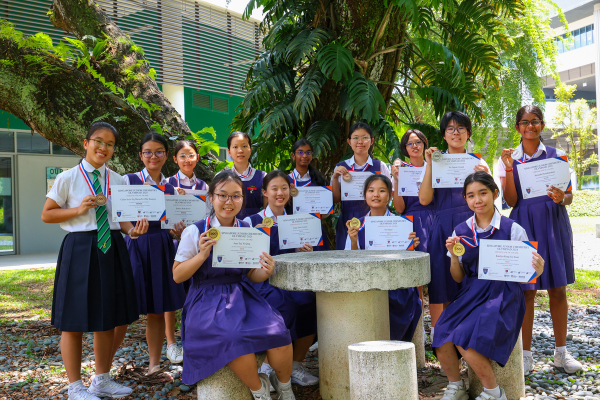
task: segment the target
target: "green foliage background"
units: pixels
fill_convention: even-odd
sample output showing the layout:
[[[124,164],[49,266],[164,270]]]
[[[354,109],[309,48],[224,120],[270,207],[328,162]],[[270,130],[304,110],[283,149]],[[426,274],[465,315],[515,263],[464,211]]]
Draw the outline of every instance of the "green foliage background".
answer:
[[[600,216],[600,191],[579,190],[574,194],[572,204],[567,206],[567,210],[570,217],[591,217]]]

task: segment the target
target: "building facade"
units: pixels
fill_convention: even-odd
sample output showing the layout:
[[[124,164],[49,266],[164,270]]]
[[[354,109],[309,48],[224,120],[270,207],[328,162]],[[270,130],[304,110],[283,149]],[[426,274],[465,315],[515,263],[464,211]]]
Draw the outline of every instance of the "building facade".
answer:
[[[244,20],[240,14],[205,2],[192,0],[96,0],[97,4],[143,49],[151,67],[157,71],[156,80],[165,95],[179,112],[193,131],[214,126],[223,157],[230,124],[236,108],[244,96],[242,87],[249,65],[261,51],[262,36],[259,30],[260,21],[252,18]],[[27,254],[56,252],[65,234],[57,224],[44,224],[40,217],[46,194],[53,182],[53,178],[65,168],[73,168],[80,159],[68,150],[50,142],[31,130],[24,122],[8,113],[0,111],[0,254]],[[51,25],[46,14],[53,0],[0,0],[0,18],[12,22],[17,29],[28,35],[43,32],[50,35],[55,44],[69,35]]]

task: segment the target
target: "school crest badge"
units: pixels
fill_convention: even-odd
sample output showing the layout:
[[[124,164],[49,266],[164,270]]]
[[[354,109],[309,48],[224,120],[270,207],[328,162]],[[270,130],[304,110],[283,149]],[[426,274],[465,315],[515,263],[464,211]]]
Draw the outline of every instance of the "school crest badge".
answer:
[[[344,194],[345,197],[348,197],[348,193],[346,191]]]
[[[372,246],[373,245],[373,241],[369,241],[369,245]]]
[[[218,262],[222,262],[223,257],[222,256],[218,256],[217,258]]]
[[[527,193],[530,194],[531,190],[530,188],[526,188]]]
[[[247,189],[251,192],[249,193],[253,193],[256,189],[257,191],[257,187],[255,186],[248,186],[248,188]]]
[[[436,178],[436,183],[440,184],[438,183],[440,183],[440,179],[438,178]]]
[[[285,239],[283,239],[283,244],[286,245],[287,244],[287,240]]]
[[[401,188],[402,192],[405,192],[405,188],[403,188],[405,187]]]
[[[120,217],[122,213],[123,212],[117,211],[117,216]]]
[[[488,268],[484,268],[483,270],[484,274],[487,274],[489,270]]]
[[[296,207],[296,211],[299,211],[300,207]]]

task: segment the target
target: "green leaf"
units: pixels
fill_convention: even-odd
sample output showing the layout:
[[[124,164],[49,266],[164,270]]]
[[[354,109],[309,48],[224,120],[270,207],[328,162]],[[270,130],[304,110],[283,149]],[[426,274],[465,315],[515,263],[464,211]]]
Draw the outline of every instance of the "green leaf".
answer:
[[[336,150],[338,146],[338,138],[340,134],[340,126],[337,121],[327,120],[320,120],[313,123],[310,127],[305,137],[312,143],[314,152],[313,158],[317,158],[322,154],[330,153]]]
[[[322,86],[326,83],[326,78],[320,70],[318,65],[313,65],[306,73],[298,90],[294,103],[294,110],[296,110],[300,119],[310,118],[318,100]]]
[[[369,122],[373,122],[379,120],[379,108],[385,110],[385,103],[383,97],[376,86],[372,81],[368,80],[360,73],[355,71],[352,76],[345,84],[346,89],[342,101],[342,108],[346,119],[351,120],[354,114],[358,119],[365,120]]]
[[[352,72],[354,68],[354,60],[351,52],[340,44],[336,43],[330,43],[318,52],[318,60],[321,70],[325,76],[332,79],[337,82],[347,78]]]
[[[298,64],[303,60],[312,57],[329,39],[329,33],[323,29],[317,28],[315,29],[306,29],[302,31],[288,44],[286,57],[287,61],[293,64]]]

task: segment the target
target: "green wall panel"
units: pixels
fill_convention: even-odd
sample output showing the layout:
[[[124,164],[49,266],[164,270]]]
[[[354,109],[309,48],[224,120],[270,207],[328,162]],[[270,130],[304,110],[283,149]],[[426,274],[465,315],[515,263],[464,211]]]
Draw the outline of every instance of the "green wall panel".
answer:
[[[31,130],[22,120],[7,112],[0,110],[0,129],[18,129]]]

